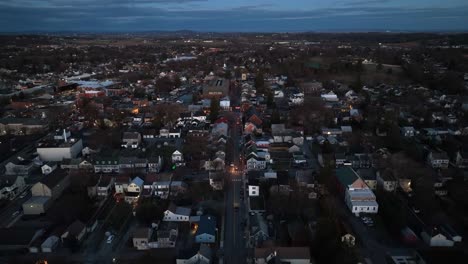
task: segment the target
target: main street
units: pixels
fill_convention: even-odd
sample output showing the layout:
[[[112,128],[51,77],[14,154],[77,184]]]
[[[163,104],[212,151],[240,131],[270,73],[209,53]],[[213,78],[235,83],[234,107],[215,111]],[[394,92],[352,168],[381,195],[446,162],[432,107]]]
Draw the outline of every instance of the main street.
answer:
[[[240,157],[239,144],[241,137],[242,123],[238,112],[229,112],[225,114],[229,121],[229,132],[230,140],[233,144],[227,146],[228,157],[232,157],[231,164],[227,163],[225,182],[225,193],[224,246],[224,252],[223,263],[246,263],[247,252],[246,247],[246,242],[243,222],[245,221],[246,215],[246,209],[240,193],[243,186],[243,166]],[[236,102],[239,96],[236,92],[231,92],[231,102]],[[234,206],[235,204],[239,205],[238,210]]]

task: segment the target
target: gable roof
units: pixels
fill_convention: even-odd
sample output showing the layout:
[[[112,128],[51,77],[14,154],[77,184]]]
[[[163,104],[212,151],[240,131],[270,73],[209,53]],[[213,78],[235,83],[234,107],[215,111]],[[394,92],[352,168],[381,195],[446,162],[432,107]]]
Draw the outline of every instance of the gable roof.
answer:
[[[64,178],[68,176],[66,171],[61,169],[56,169],[51,173],[45,176],[40,182],[41,183],[45,185],[51,189],[58,185]]]
[[[187,216],[190,216],[191,210],[190,208],[176,206],[175,204],[171,202],[167,210],[175,214]]]
[[[130,184],[132,184],[132,183],[138,186],[142,187],[144,182],[141,178],[137,177],[135,177],[131,182]]]
[[[216,232],[216,219],[214,216],[208,215],[202,215],[204,216],[200,216],[199,225],[197,230],[196,235],[207,234],[209,234],[215,236]]]
[[[69,236],[76,236],[82,232],[86,227],[86,225],[81,222],[82,221],[77,220],[71,224],[68,228],[67,231]]]
[[[359,179],[359,178],[355,171],[352,169],[348,167],[341,167],[336,169],[336,177],[341,184],[345,187],[347,187],[351,185],[357,180]]]

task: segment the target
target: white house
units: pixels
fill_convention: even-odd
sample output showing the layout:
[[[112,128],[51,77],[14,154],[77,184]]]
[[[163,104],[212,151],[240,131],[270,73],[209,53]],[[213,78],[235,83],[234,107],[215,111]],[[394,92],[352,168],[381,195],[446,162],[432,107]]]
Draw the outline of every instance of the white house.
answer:
[[[138,200],[143,189],[143,186],[144,182],[141,178],[137,177],[135,177],[130,183],[127,187],[128,188],[124,191],[125,195],[125,201],[129,203],[132,203],[137,201]]]
[[[348,207],[351,211],[353,213],[357,215],[360,213],[378,213],[378,204],[375,196],[371,190],[366,188],[367,189],[348,189],[345,194],[345,202]]]
[[[220,108],[226,110],[228,110],[230,107],[230,99],[227,95],[226,97],[221,98],[219,104],[220,104]]]
[[[183,155],[179,150],[175,150],[172,154],[171,156],[172,160],[172,162],[177,164],[178,163],[182,163],[184,161],[183,156]]]
[[[49,174],[57,168],[57,163],[55,162],[47,162],[47,163],[42,166],[41,165],[41,170],[43,175],[47,175]]]
[[[443,234],[442,233],[435,230],[432,234],[428,234],[425,230],[421,234],[421,236],[424,242],[428,245],[432,247],[453,247],[455,243],[455,242],[449,239]]]
[[[164,213],[163,221],[176,222],[188,222],[190,217],[191,210],[190,208],[180,207],[176,206],[175,204],[171,203],[169,207]]]
[[[427,159],[428,164],[433,168],[448,168],[449,162],[449,158],[446,152],[441,151],[439,152],[431,151],[428,156]]]
[[[248,171],[253,170],[262,170],[266,168],[266,160],[261,158],[251,157],[251,158],[247,160],[246,165]]]

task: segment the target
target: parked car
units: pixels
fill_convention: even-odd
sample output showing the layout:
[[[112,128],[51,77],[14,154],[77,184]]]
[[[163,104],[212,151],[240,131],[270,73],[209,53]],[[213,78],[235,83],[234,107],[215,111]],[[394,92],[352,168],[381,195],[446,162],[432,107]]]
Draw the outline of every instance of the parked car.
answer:
[[[107,239],[106,243],[109,244],[111,244],[114,238],[114,235],[110,235]]]
[[[12,217],[15,217],[19,215],[20,214],[20,210],[18,210],[12,213]]]

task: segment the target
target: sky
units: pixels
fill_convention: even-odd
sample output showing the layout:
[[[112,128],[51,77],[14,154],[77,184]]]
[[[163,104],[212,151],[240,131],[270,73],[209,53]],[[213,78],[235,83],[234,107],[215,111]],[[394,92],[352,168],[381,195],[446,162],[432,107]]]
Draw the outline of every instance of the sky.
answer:
[[[198,31],[236,32],[258,32],[347,31],[468,31],[468,0],[296,0],[151,0],[0,0],[0,31],[5,32],[38,31],[58,31],[117,32],[193,30]]]

